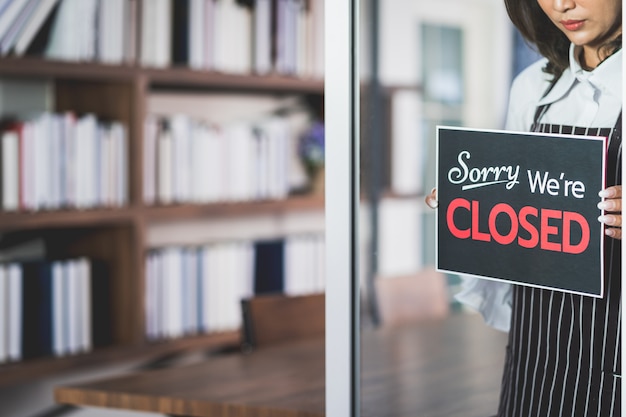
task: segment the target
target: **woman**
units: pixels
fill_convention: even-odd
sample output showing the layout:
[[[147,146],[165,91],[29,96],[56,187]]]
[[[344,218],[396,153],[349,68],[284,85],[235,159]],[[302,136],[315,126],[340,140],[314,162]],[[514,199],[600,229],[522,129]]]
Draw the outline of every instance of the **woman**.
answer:
[[[621,261],[621,111],[622,103],[621,0],[504,0],[512,21],[526,39],[535,46],[545,58],[527,68],[515,80],[512,87],[506,126],[506,130],[584,134],[608,137],[607,188],[599,193],[604,200],[597,205],[607,213],[598,219],[605,225],[605,296],[601,299],[467,278],[465,288],[458,298],[480,310],[488,323],[510,333],[498,412],[498,417],[559,416],[619,416],[621,411],[621,322]],[[431,207],[436,206],[434,189],[426,201]]]

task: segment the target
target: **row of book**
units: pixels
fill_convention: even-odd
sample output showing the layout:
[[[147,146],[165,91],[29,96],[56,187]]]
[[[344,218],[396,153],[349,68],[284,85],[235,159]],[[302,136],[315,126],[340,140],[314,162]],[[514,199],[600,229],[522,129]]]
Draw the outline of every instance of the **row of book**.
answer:
[[[148,116],[146,120],[144,135],[144,199],[147,204],[158,202],[162,204],[188,202],[196,203],[244,201],[285,198],[289,192],[290,184],[288,176],[292,159],[294,138],[288,123],[280,117],[271,117],[257,123],[235,123],[223,126],[210,125],[185,115],[176,115],[169,117]]]
[[[89,351],[95,346],[102,346],[111,343],[110,308],[109,284],[106,269],[103,264],[83,258],[59,261],[36,261],[21,263],[0,264],[0,363],[50,355],[63,356]]]
[[[0,0],[0,55],[6,55],[11,53],[18,56],[27,54],[42,55],[52,59],[83,61],[98,61],[112,64],[129,63],[134,62],[136,55],[136,39],[137,0]]]
[[[322,77],[324,65],[324,47],[323,43],[324,5],[322,0],[153,0],[144,3],[142,12],[141,63],[146,66],[165,67],[173,64],[186,66],[196,69],[213,70],[222,72],[247,74],[251,73],[266,74],[271,72],[308,77]]]
[[[127,203],[128,185],[127,153],[128,145],[127,132],[125,126],[118,122],[104,123],[97,120],[95,116],[90,114],[78,118],[72,113],[55,114],[46,112],[30,120],[8,122],[0,128],[1,198],[3,211],[26,210],[32,211],[65,208],[88,208],[104,206],[121,206]]]
[[[302,235],[281,239],[253,242],[226,242],[210,244],[199,247],[169,247],[151,251],[146,259],[146,333],[149,340],[180,337],[193,334],[234,330],[240,327],[242,320],[240,303],[242,299],[257,294],[268,293],[305,294],[323,292],[325,287],[325,250],[324,237],[319,235]]]

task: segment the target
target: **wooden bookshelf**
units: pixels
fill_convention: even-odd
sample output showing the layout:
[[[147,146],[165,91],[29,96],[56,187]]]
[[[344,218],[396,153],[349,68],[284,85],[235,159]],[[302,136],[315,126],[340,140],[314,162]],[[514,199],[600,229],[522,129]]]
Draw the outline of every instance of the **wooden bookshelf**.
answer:
[[[1,57],[0,76],[21,76],[60,79],[85,80],[130,81],[145,78],[149,84],[165,87],[169,86],[173,88],[196,87],[202,89],[220,89],[232,91],[283,93],[301,93],[322,94],[324,85],[323,80],[310,78],[306,79],[276,74],[264,76],[231,74],[200,70],[193,70],[185,67],[159,68],[148,68],[135,65],[112,65],[88,62],[57,61],[34,57],[17,58],[13,57]]]
[[[128,203],[123,207],[0,212],[0,234],[6,234],[17,240],[44,238],[51,257],[86,256],[105,260],[110,266],[113,345],[71,356],[39,358],[0,364],[0,386],[23,383],[39,378],[50,377],[60,373],[129,360],[148,359],[171,352],[187,349],[215,349],[239,344],[239,332],[223,332],[154,342],[148,341],[145,335],[146,320],[144,307],[144,264],[146,253],[151,249],[146,242],[147,228],[151,223],[252,216],[261,213],[281,216],[302,211],[323,211],[324,196],[314,195],[293,196],[282,200],[267,200],[236,203],[148,205],[143,202],[143,129],[149,95],[156,90],[190,91],[279,95],[287,94],[304,96],[317,106],[323,102],[324,80],[277,75],[238,75],[176,67],[162,69],[143,67],[137,64],[112,65],[93,62],[77,62],[53,60],[30,56],[20,57],[0,56],[0,76],[5,80],[25,78],[50,82],[54,91],[53,111],[60,112],[92,113],[104,119],[119,120],[126,125],[128,133]],[[321,113],[321,107],[314,112]]]

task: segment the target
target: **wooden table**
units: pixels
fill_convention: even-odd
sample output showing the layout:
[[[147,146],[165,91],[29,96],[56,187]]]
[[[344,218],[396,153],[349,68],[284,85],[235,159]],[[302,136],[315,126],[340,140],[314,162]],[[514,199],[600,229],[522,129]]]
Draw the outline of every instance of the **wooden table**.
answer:
[[[212,417],[319,417],[324,415],[324,340],[312,340],[262,349],[248,355],[232,354],[208,360],[200,364],[143,372],[75,386],[58,387],[55,391],[56,402],[84,406],[94,406],[163,413],[177,416]],[[442,320],[364,331],[362,337],[362,376],[361,405],[363,417],[485,417],[495,414],[507,335],[486,327],[478,316],[461,314]]]

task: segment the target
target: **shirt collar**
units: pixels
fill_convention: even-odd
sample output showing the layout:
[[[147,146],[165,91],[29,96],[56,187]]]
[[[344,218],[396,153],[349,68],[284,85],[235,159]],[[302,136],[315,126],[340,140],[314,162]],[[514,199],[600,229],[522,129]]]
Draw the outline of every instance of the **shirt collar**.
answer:
[[[571,43],[569,51],[569,67],[563,73],[557,83],[548,94],[539,101],[538,105],[550,104],[563,98],[570,90],[576,82],[588,82],[603,93],[616,94],[621,94],[622,86],[621,67],[622,57],[622,51],[621,49],[602,62],[598,67],[591,71],[587,71],[582,68],[576,57],[580,49]]]

